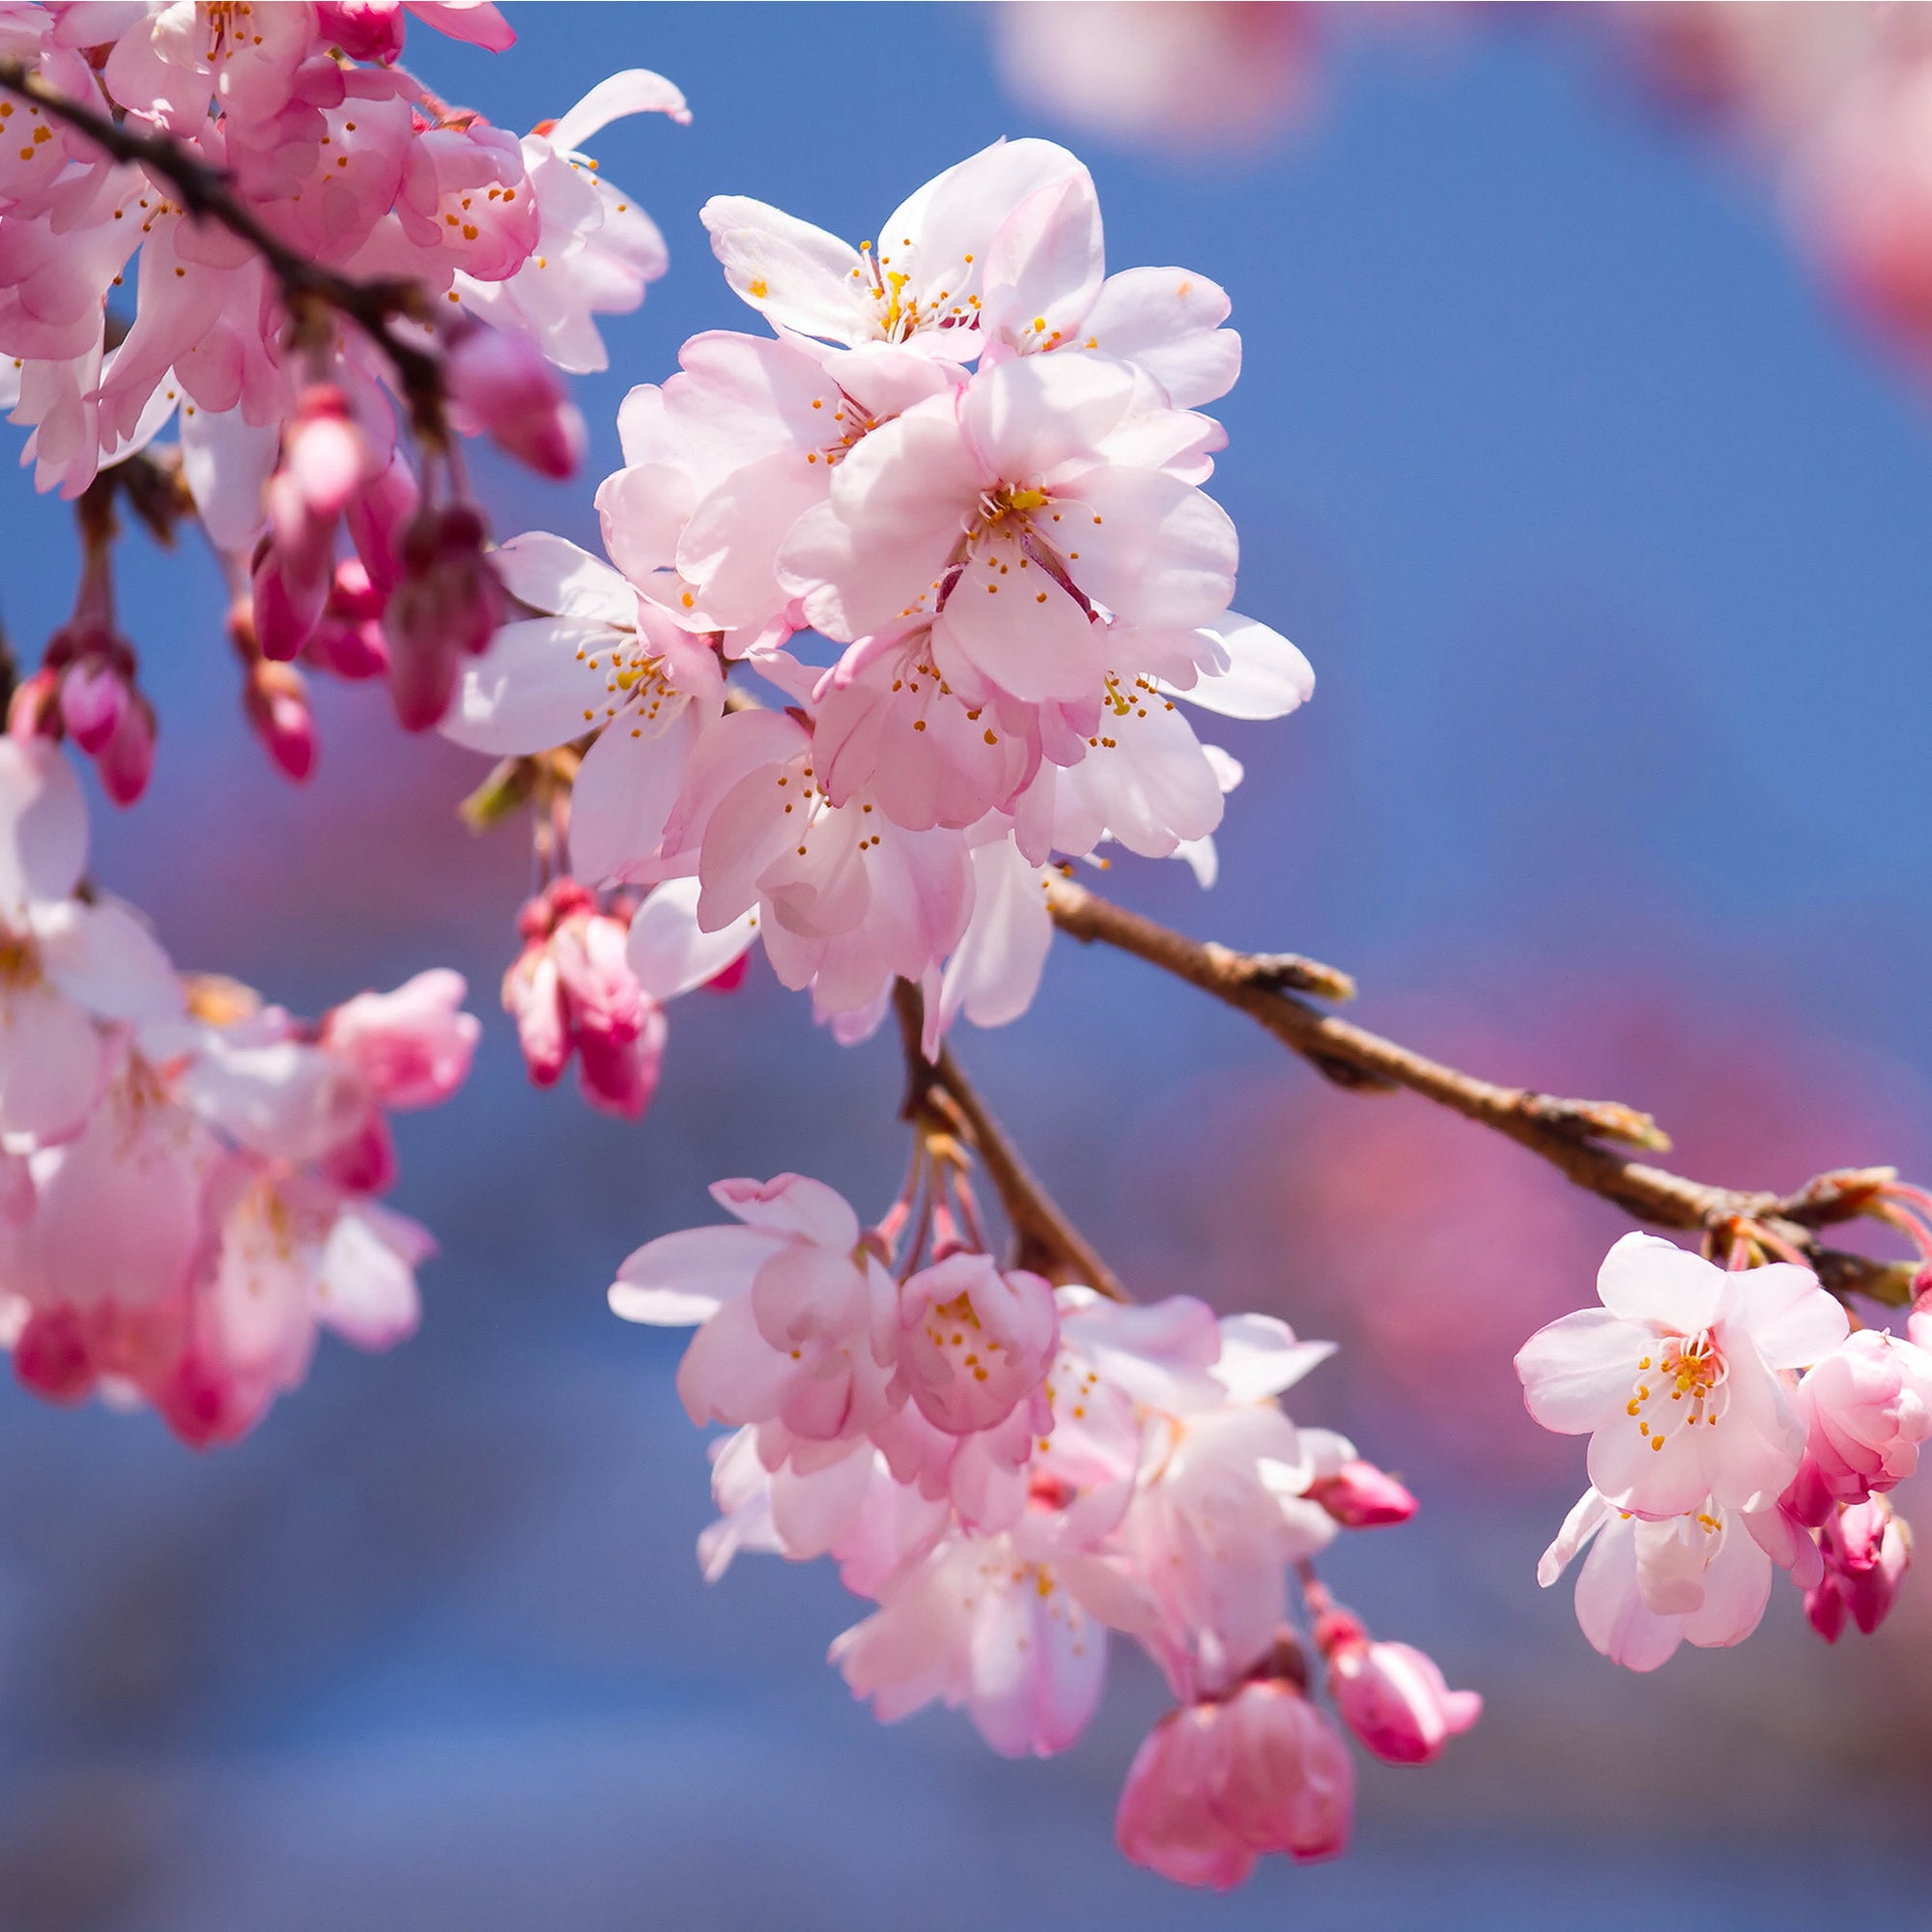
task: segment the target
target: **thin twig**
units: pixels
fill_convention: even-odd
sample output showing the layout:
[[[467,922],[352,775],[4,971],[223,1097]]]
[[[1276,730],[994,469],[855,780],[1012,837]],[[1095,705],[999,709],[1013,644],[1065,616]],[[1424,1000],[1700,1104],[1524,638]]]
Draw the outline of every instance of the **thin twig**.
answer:
[[[1867,1212],[1879,1189],[1896,1178],[1892,1168],[1866,1168],[1823,1174],[1790,1196],[1712,1186],[1631,1157],[1600,1143],[1608,1140],[1647,1151],[1663,1151],[1670,1143],[1648,1115],[1617,1103],[1566,1099],[1476,1078],[1306,1004],[1264,971],[1269,955],[1247,955],[1186,936],[1099,897],[1072,881],[1052,878],[1046,888],[1048,909],[1060,928],[1082,942],[1107,944],[1151,963],[1247,1014],[1335,1083],[1360,1091],[1410,1091],[1509,1138],[1553,1165],[1575,1183],[1658,1227],[1701,1232],[1740,1219],[1804,1257],[1834,1294],[1856,1293],[1897,1306],[1912,1300],[1917,1263],[1887,1263],[1823,1246],[1816,1230]]]
[[[394,326],[398,317],[425,318],[423,297],[415,282],[393,278],[357,280],[309,260],[276,237],[232,190],[233,177],[164,133],[141,130],[62,94],[21,60],[0,58],[0,88],[31,101],[83,133],[117,160],[145,167],[171,186],[187,215],[223,226],[257,253],[280,286],[284,300],[298,328],[310,324],[318,307],[334,310],[362,329],[390,360],[419,437],[436,447],[446,441],[440,366],[437,357],[399,335]]]
[[[899,980],[894,995],[909,1079],[902,1116],[916,1125],[930,1124],[969,1140],[997,1192],[1015,1239],[1014,1264],[1059,1283],[1081,1282],[1117,1302],[1132,1299],[1116,1276],[1030,1170],[1019,1151],[944,1046],[936,1063],[926,1061],[923,1046],[923,999],[917,986]]]

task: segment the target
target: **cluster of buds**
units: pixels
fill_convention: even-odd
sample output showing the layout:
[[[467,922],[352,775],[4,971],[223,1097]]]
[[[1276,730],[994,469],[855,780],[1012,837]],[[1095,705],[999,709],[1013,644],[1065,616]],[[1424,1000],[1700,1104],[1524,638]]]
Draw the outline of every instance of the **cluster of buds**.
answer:
[[[525,947],[504,976],[501,1000],[515,1022],[531,1079],[542,1088],[555,1084],[575,1056],[582,1096],[594,1107],[632,1121],[641,1117],[657,1086],[667,1031],[663,1009],[641,989],[626,953],[632,909],[621,902],[605,911],[594,895],[572,879],[561,877],[525,904],[517,923]]]
[[[15,688],[9,706],[7,728],[15,739],[69,740],[95,763],[104,793],[120,807],[134,804],[146,790],[154,765],[156,726],[155,708],[138,687],[135,649],[116,628],[111,567],[112,524],[105,511],[91,504],[82,514],[83,564],[72,614],[49,639],[39,668]]]

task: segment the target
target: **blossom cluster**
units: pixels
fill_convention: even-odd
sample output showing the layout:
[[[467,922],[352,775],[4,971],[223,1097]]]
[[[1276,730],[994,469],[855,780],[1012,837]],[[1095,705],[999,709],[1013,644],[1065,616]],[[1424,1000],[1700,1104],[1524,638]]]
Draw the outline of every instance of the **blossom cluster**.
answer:
[[[831,1645],[846,1683],[888,1722],[936,1701],[965,1710],[988,1744],[1006,1755],[1052,1754],[1073,1744],[1097,1707],[1112,1634],[1132,1637],[1157,1662],[1178,1701],[1136,1756],[1121,1804],[1117,1833],[1126,1856],[1182,1883],[1229,1887],[1270,1851],[1314,1860],[1342,1850],[1350,1825],[1353,1770],[1340,1730],[1311,1696],[1309,1651],[1321,1661],[1336,1715],[1369,1750],[1393,1763],[1430,1762],[1481,1708],[1411,1646],[1375,1641],[1317,1582],[1312,1562],[1342,1531],[1403,1521],[1415,1508],[1409,1493],[1331,1431],[1295,1427],[1277,1399],[1332,1351],[1264,1316],[1221,1317],[1190,1295],[1131,1307],[993,1259],[956,1151],[923,1140],[905,1194],[869,1229],[834,1189],[796,1175],[719,1182],[711,1191],[736,1223],[665,1235],[629,1257],[609,1293],[614,1312],[636,1322],[697,1326],[676,1378],[691,1419],[730,1428],[714,1449],[713,1490],[722,1515],[699,1541],[703,1569],[715,1580],[742,1549],[834,1560],[846,1586],[878,1606]],[[1291,1626],[1290,1569],[1310,1618],[1304,1640]]]
[[[179,974],[136,913],[85,884],[87,826],[78,781],[63,755],[45,743],[0,736],[0,1330],[23,1384],[58,1403],[88,1397],[151,1404],[179,1437],[198,1446],[232,1440],[249,1429],[278,1394],[302,1380],[321,1325],[366,1349],[384,1349],[412,1331],[419,1314],[414,1269],[435,1248],[426,1230],[380,1203],[397,1172],[387,1115],[443,1101],[464,1081],[479,1031],[456,973],[428,971],[389,994],[363,993],[306,1025],[234,981]]]
[[[676,88],[641,69],[611,77],[562,117],[521,138],[441,101],[399,64],[409,16],[489,48],[507,46],[511,30],[488,3],[240,3],[13,5],[0,14],[0,55],[32,68],[41,85],[139,135],[164,136],[184,165],[219,169],[227,194],[274,242],[323,272],[401,291],[390,328],[436,370],[433,422],[380,340],[308,294],[296,300],[246,239],[190,211],[185,190],[163,168],[104,153],[92,136],[34,99],[0,98],[0,404],[23,426],[39,484],[71,497],[175,428],[182,483],[231,578],[247,716],[283,771],[306,778],[315,750],[297,661],[353,678],[388,674],[402,722],[425,729],[442,715],[463,655],[483,647],[500,609],[451,429],[488,433],[539,470],[567,475],[582,453],[582,427],[555,374],[606,366],[594,317],[634,308],[667,263],[659,231],[628,196],[600,179],[582,146],[616,116],[650,110],[689,119]],[[96,569],[16,717],[99,757],[112,796],[137,795],[152,753],[153,718]],[[406,430],[424,443],[412,469]]]
[[[1538,1579],[1548,1587],[1587,1545],[1575,1597],[1583,1634],[1600,1653],[1636,1671],[1660,1667],[1684,1641],[1706,1647],[1739,1643],[1758,1627],[1778,1570],[1804,1593],[1807,1617],[1827,1641],[1836,1641],[1848,1618],[1869,1634],[1888,1613],[1910,1558],[1909,1531],[1892,1513],[1888,1493],[1917,1467],[1920,1443],[1932,1433],[1932,1355],[1912,1339],[1850,1325],[1846,1312],[1807,1267],[1785,1262],[1726,1269],[1657,1236],[1632,1233],[1613,1246],[1599,1275],[1600,1307],[1571,1314],[1538,1331],[1516,1358],[1531,1416],[1553,1432],[1589,1435],[1589,1486],[1541,1562]]]
[[[702,214],[728,282],[774,332],[707,331],[685,344],[678,375],[631,391],[618,417],[626,464],[597,493],[608,562],[545,532],[512,538],[495,556],[505,591],[526,611],[467,665],[444,732],[480,752],[523,756],[574,748],[568,851],[579,885],[647,887],[641,990],[658,1001],[709,978],[759,940],[777,975],[847,1039],[876,1027],[895,978],[923,986],[935,1035],[960,1013],[982,1025],[1012,1019],[1030,1002],[1051,937],[1040,868],[1113,842],[1143,857],[1182,856],[1210,880],[1213,834],[1239,765],[1198,736],[1183,705],[1242,720],[1284,716],[1311,694],[1313,672],[1287,639],[1232,611],[1238,546],[1232,522],[1205,491],[1225,434],[1202,410],[1234,383],[1240,355],[1223,290],[1191,270],[1142,267],[1107,274],[1098,202],[1086,168],[1054,143],[1001,141],[927,183],[858,247],[759,202],[721,196]]]

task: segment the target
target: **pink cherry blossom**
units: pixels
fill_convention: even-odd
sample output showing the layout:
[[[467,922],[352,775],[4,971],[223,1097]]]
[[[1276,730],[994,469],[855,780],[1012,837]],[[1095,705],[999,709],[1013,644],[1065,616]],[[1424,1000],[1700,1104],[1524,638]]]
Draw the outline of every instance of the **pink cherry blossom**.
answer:
[[[1769,1597],[1774,1566],[1751,1519],[1708,1497],[1690,1512],[1669,1519],[1644,1519],[1617,1506],[1594,1489],[1584,1493],[1539,1564],[1538,1581],[1548,1588],[1586,1544],[1590,1548],[1576,1584],[1577,1622],[1593,1647],[1613,1662],[1639,1672],[1657,1669],[1687,1640],[1699,1647],[1725,1647],[1741,1642],[1756,1629]]]
[[[714,650],[644,601],[618,572],[560,538],[529,532],[493,553],[493,567],[510,596],[542,615],[506,623],[463,671],[460,693],[441,725],[444,734],[474,750],[499,754],[535,753],[596,731],[573,785],[570,845],[578,876],[598,883],[655,853],[685,782],[687,766],[701,736],[723,712],[723,678]]]
[[[694,1421],[779,1425],[772,1445],[787,1451],[790,1436],[809,1444],[851,1442],[887,1412],[887,1375],[896,1322],[896,1289],[874,1253],[861,1245],[857,1216],[834,1190],[794,1174],[766,1182],[736,1180],[718,1182],[712,1195],[742,1226],[689,1230],[652,1241],[626,1259],[609,1294],[612,1311],[629,1321],[699,1327],[678,1372],[678,1389]]]
[[[139,920],[126,907],[110,901],[84,902],[72,895],[86,867],[87,819],[78,782],[59,751],[43,742],[0,737],[0,946],[8,964],[0,979],[0,1130],[52,1144],[80,1130],[106,1080],[109,1061],[107,1027],[167,1018],[180,1009],[180,996],[170,963]]]
[[[1353,1772],[1346,1747],[1331,1721],[1291,1682],[1271,1677],[1244,1683],[1225,1698],[1194,1702],[1166,1715],[1143,1742],[1128,1773],[1116,1819],[1116,1840],[1127,1859],[1178,1883],[1227,1889],[1248,1878],[1258,1857],[1280,1852],[1301,1861],[1335,1856],[1346,1848],[1352,1814]]]
[[[898,1370],[922,1414],[948,1434],[964,1435],[994,1429],[1018,1412],[1026,1436],[1042,1435],[1052,1424],[1042,1382],[1058,1348],[1058,1321],[1051,1285],[1025,1270],[1000,1270],[985,1254],[955,1253],[909,1277],[900,1291]]]
[[[420,973],[390,993],[365,992],[331,1009],[323,1019],[320,1041],[326,1049],[353,1063],[383,1108],[400,1111],[440,1104],[454,1094],[467,1076],[481,1029],[476,1017],[461,1009],[468,991],[463,977],[444,968]]]
[[[1530,1414],[1548,1430],[1591,1435],[1588,1463],[1592,1482],[1611,1505],[1640,1517],[1681,1520],[1702,1508],[1708,1495],[1727,1507],[1749,1508],[1781,1492],[1796,1471],[1804,1444],[1804,1424],[1781,1374],[1816,1361],[1845,1340],[1846,1315],[1807,1269],[1782,1263],[1730,1273],[1658,1237],[1633,1234],[1614,1244],[1598,1277],[1603,1308],[1566,1316],[1536,1333],[1516,1358]]]

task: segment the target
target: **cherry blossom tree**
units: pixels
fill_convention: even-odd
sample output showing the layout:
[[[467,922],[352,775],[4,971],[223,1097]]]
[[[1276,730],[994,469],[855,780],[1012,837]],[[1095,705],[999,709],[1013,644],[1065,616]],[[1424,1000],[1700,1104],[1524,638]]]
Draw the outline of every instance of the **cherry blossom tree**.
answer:
[[[749,1551],[831,1561],[867,1611],[831,1643],[831,1662],[884,1721],[942,1702],[1010,1757],[1065,1750],[1094,1717],[1117,1642],[1151,1658],[1174,1699],[1126,1770],[1116,1833],[1125,1857],[1182,1884],[1232,1887],[1265,1854],[1328,1858],[1350,1838],[1355,1747],[1394,1765],[1433,1763],[1480,1718],[1481,1696],[1335,1601],[1352,1535],[1401,1526],[1417,1502],[1372,1456],[1284,1406],[1333,1348],[1106,1254],[1062,1211],[958,1062],[959,1032],[1021,1021],[1061,937],[1118,949],[1242,1013],[1338,1089],[1412,1094],[1504,1137],[1645,1226],[1609,1250],[1590,1307],[1529,1337],[1516,1362],[1535,1420],[1588,1440],[1587,1489],[1542,1563],[1546,1585],[1580,1555],[1576,1614],[1592,1645],[1635,1671],[1751,1634],[1782,1572],[1825,1639],[1877,1627],[1905,1577],[1911,1541],[1888,1500],[1932,1432],[1932,1197],[1883,1168],[1838,1169],[1789,1194],[1711,1185],[1657,1164],[1670,1143],[1645,1113],[1482,1080],[1337,1016],[1350,978],[1295,953],[1243,954],[1157,924],[1078,882],[1115,849],[1216,881],[1215,832],[1242,776],[1212,722],[1287,720],[1314,696],[1315,671],[1280,629],[1236,610],[1239,537],[1210,490],[1241,352],[1226,293],[1197,268],[1109,264],[1094,182],[1072,152],[1037,137],[1000,140],[920,185],[858,244],[741,195],[705,204],[724,317],[619,411],[623,465],[595,490],[603,557],[542,530],[494,537],[465,469],[477,436],[548,477],[575,475],[586,437],[564,378],[605,366],[595,317],[633,309],[668,265],[658,230],[585,151],[618,115],[689,118],[676,86],[633,69],[520,136],[438,98],[408,66],[444,35],[503,52],[511,32],[485,3],[172,4],[12,6],[0,14],[0,341],[8,403],[37,486],[72,500],[83,550],[72,611],[31,664],[10,664],[0,767],[0,1316],[19,1382],[47,1401],[146,1404],[195,1447],[233,1442],[303,1379],[319,1327],[378,1350],[411,1333],[430,1234],[381,1204],[397,1174],[388,1116],[454,1097],[480,1034],[460,978],[437,967],[302,1021],[234,980],[177,970],[141,916],[91,874],[78,753],[115,808],[136,807],[166,746],[113,593],[124,518],[165,537],[193,525],[220,559],[244,716],[275,768],[299,784],[316,761],[310,680],[384,681],[399,721],[497,760],[463,807],[473,824],[529,838],[537,890],[504,914],[503,994],[531,1079],[630,1121],[651,1105],[682,996],[735,984],[754,953],[845,1044],[892,1028],[904,1050],[905,1175],[856,1204],[804,1173],[717,1181],[718,1225],[647,1234],[608,1288],[617,1318],[692,1331],[675,1387],[695,1425],[714,1426],[706,1577]],[[1833,1244],[1833,1229],[1877,1222],[1913,1251],[1889,1261]],[[1882,235],[1859,260],[1911,281]]]

